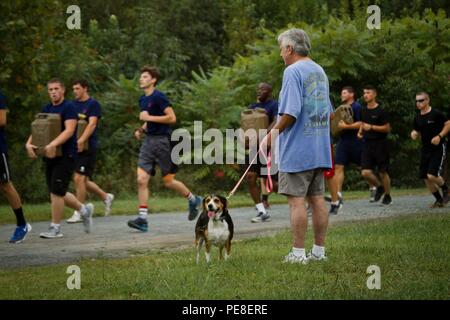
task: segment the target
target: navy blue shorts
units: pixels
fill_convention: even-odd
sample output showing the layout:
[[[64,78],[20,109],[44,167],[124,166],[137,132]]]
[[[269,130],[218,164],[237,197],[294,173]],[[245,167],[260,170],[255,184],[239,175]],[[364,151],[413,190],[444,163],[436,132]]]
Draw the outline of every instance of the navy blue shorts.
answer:
[[[336,148],[335,161],[335,165],[340,165],[347,166],[351,163],[358,165],[356,166],[361,166],[362,153],[363,149],[363,142],[360,140],[341,140],[337,144]]]

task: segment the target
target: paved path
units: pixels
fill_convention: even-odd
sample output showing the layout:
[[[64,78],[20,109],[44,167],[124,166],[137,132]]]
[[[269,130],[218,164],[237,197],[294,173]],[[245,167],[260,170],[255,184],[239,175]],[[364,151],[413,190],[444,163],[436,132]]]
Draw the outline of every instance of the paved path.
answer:
[[[127,227],[126,223],[131,216],[115,216],[94,218],[94,231],[90,234],[84,234],[82,224],[69,225],[64,222],[62,225],[63,239],[39,239],[39,233],[47,230],[49,222],[40,222],[32,223],[33,230],[27,237],[26,241],[20,244],[12,245],[7,242],[14,228],[13,224],[0,226],[0,269],[28,266],[75,262],[81,258],[110,257],[124,257],[154,250],[161,250],[193,247],[195,221],[187,221],[187,213],[165,213],[161,214],[151,214],[149,218],[149,233],[141,233]],[[387,207],[380,204],[369,203],[368,200],[347,200],[337,216],[331,216],[330,224],[343,221],[367,219],[397,215],[431,211],[428,207],[432,200],[430,196],[409,196],[394,198],[393,204]],[[256,214],[254,208],[234,208],[230,210],[235,226],[235,240],[270,235],[289,227],[289,211],[287,205],[273,205],[271,211],[272,221],[264,223],[255,224],[250,222],[250,218]],[[432,212],[450,212],[450,208],[432,209]]]

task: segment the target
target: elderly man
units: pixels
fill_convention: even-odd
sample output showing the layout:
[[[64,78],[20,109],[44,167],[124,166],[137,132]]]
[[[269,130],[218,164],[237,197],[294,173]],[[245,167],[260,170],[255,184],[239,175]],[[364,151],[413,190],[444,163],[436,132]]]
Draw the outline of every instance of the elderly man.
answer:
[[[279,102],[279,119],[269,135],[262,143],[268,143],[277,129],[279,133],[279,193],[287,195],[290,211],[293,236],[293,247],[291,252],[285,257],[284,262],[305,264],[312,260],[326,260],[324,243],[328,224],[328,214],[323,195],[324,189],[324,181],[323,170],[332,167],[331,155],[330,130],[329,120],[332,107],[329,98],[329,86],[328,79],[323,69],[308,56],[311,47],[309,38],[305,31],[298,29],[291,29],[279,35],[280,54],[287,66],[284,72]],[[305,203],[306,197],[311,207],[314,233],[314,244],[312,249],[307,255],[304,246],[308,220]]]

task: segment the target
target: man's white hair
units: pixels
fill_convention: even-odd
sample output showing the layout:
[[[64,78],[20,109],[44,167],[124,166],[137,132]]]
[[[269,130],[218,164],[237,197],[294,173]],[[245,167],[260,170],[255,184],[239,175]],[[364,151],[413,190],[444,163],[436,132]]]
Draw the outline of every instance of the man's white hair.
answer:
[[[301,29],[294,28],[283,32],[278,37],[278,41],[279,45],[287,46],[291,46],[296,54],[303,56],[308,56],[311,49],[310,39],[305,31]]]

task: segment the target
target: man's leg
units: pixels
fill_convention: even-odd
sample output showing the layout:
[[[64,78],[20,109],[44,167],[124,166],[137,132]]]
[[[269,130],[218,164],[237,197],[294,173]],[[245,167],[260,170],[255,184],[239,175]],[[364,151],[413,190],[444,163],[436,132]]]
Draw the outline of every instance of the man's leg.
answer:
[[[87,177],[78,173],[75,173],[74,176],[74,182],[75,186],[76,194],[77,199],[82,203],[84,203],[86,201],[87,181]]]
[[[384,189],[386,195],[390,195],[391,184],[389,174],[386,172],[380,172],[380,177],[382,185]]]
[[[314,233],[314,244],[317,246],[324,247],[325,243],[325,239],[328,226],[328,216],[325,203],[323,196],[312,196],[307,198],[312,208],[312,218]]]
[[[335,167],[335,177],[337,186],[337,190],[338,192],[342,192],[342,189],[345,176],[344,171],[345,168],[344,165],[336,164]]]
[[[150,176],[146,171],[141,168],[138,168],[137,171],[138,196],[139,208],[145,208],[145,212],[141,213],[146,216],[148,212],[147,210],[149,195],[149,188]]]
[[[106,201],[109,195],[94,182],[87,177],[86,187],[87,191],[96,195],[103,201]]]
[[[381,184],[377,177],[373,172],[372,170],[367,169],[363,169],[361,172],[362,177],[364,178],[369,185],[373,185],[377,187],[379,187]]]
[[[260,191],[257,184],[258,174],[255,172],[249,171],[246,177],[248,184],[249,191],[252,199],[255,205],[261,203],[260,192]]]
[[[25,238],[27,233],[31,230],[31,225],[27,224],[23,212],[22,205],[20,197],[14,186],[11,181],[4,183],[0,183],[0,188],[2,192],[5,196],[13,211],[16,217],[16,228],[13,235],[10,239],[9,243],[18,243],[22,242]]]
[[[188,216],[188,220],[190,221],[194,220],[197,216],[199,212],[199,208],[201,204],[201,197],[195,195],[188,189],[184,183],[175,179],[175,175],[173,172],[163,176],[163,182],[165,187],[174,191],[178,193],[188,200],[188,209],[189,213]]]
[[[288,196],[288,202],[290,210],[290,215],[291,227],[293,235],[293,248],[302,249],[304,254],[305,240],[308,223],[307,214],[305,203],[305,198],[303,197]]]
[[[52,193],[51,194],[50,193],[51,203],[52,224],[60,225],[63,216],[64,210],[64,206],[65,202],[64,201],[64,197],[53,193]]]

